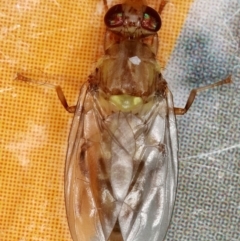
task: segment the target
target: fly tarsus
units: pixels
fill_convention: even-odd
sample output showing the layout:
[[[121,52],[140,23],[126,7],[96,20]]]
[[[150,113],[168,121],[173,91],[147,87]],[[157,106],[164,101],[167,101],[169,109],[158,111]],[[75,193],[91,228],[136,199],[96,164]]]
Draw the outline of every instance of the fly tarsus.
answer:
[[[29,83],[33,82],[32,81],[30,78],[26,77],[20,73],[17,73],[17,75],[15,79],[13,80],[17,80]]]
[[[27,77],[20,73],[17,73],[17,77],[13,80],[17,80],[32,84],[34,84],[49,87],[47,88],[55,89],[55,90],[57,93],[59,99],[61,103],[67,112],[68,111],[70,113],[74,113],[76,108],[76,106],[69,106],[66,99],[61,87],[58,85],[47,83],[40,82],[33,80],[32,79]]]
[[[175,115],[184,115],[189,109],[193,103],[197,94],[197,93],[220,86],[225,84],[229,84],[232,83],[231,76],[229,76],[229,77],[221,81],[205,86],[194,89],[192,89],[189,96],[186,104],[184,108],[180,108],[174,107],[174,111]]]

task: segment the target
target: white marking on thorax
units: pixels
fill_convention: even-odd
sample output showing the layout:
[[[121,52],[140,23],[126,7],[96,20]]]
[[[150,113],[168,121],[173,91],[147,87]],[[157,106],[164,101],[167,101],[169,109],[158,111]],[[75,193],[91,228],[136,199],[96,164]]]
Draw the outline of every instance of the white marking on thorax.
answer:
[[[134,57],[130,57],[129,60],[132,64],[137,65],[139,65],[141,63],[141,59],[137,56],[132,56]]]

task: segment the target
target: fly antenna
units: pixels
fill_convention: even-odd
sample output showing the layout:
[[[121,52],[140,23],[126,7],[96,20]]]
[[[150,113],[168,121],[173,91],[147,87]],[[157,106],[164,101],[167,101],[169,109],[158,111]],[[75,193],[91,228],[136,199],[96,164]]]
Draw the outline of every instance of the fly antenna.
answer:
[[[165,6],[169,1],[167,0],[161,0],[161,2],[159,6],[158,12],[161,16],[162,11],[164,10]]]
[[[108,8],[109,10],[107,0],[103,0],[103,3],[105,8],[105,12],[107,12]]]

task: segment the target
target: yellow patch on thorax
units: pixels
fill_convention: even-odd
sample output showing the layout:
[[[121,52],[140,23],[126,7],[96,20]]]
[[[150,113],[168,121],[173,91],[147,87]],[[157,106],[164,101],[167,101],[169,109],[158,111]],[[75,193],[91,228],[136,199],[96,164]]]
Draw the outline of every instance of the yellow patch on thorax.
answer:
[[[112,104],[120,111],[125,112],[133,111],[133,110],[137,109],[143,105],[143,101],[141,97],[138,97],[125,94],[121,94],[123,95],[114,95],[110,96],[109,101]]]

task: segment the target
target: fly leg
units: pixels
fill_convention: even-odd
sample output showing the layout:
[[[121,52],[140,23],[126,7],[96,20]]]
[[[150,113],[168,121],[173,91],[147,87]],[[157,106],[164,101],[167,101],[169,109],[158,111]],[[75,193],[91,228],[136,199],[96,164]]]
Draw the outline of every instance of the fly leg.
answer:
[[[105,12],[107,12],[108,8],[109,10],[107,0],[103,0],[103,3],[105,8]]]
[[[194,101],[197,94],[198,93],[204,91],[208,89],[211,89],[221,85],[226,84],[232,83],[232,81],[230,75],[228,78],[218,82],[203,87],[195,88],[197,89],[192,89],[189,96],[185,106],[184,108],[180,108],[174,107],[174,111],[175,115],[184,115],[189,109]]]
[[[19,80],[25,82],[39,85],[43,85],[49,88],[55,89],[57,93],[59,99],[61,103],[65,109],[66,110],[70,113],[74,113],[76,108],[76,106],[69,106],[66,99],[61,87],[57,85],[47,83],[43,83],[36,81],[35,81],[30,78],[26,77],[23,75],[19,73],[17,73],[17,78],[16,76],[15,80]]]
[[[159,6],[158,12],[160,16],[165,6],[169,1],[167,0],[162,0]]]

